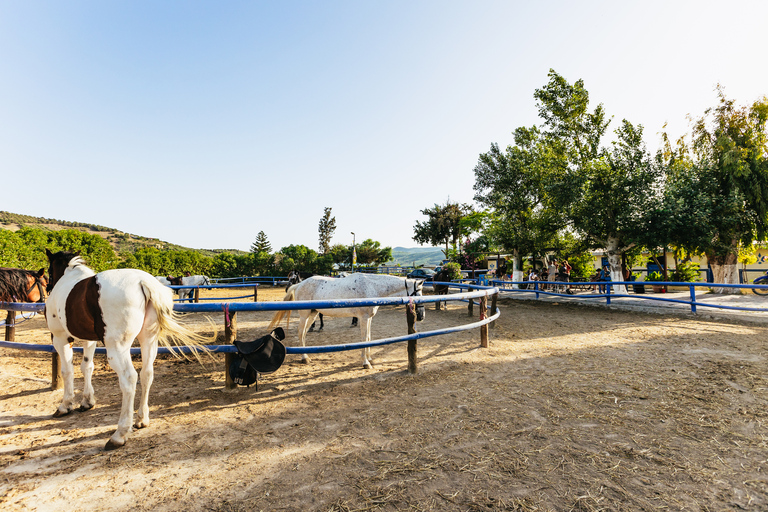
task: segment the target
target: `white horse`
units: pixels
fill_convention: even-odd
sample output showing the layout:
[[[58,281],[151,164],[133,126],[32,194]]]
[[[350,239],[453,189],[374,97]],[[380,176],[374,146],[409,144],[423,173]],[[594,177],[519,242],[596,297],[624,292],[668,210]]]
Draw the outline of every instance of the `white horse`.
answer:
[[[176,292],[179,298],[182,302],[188,300],[192,303],[194,296],[194,287],[208,285],[210,285],[210,280],[207,276],[201,275],[195,275],[193,276],[186,276],[174,278],[169,278],[170,284],[177,286],[189,286],[190,288],[177,289]]]
[[[85,343],[81,368],[84,378],[83,394],[79,410],[84,411],[92,408],[96,403],[91,379],[94,367],[93,358],[98,340],[106,346],[108,363],[117,373],[122,394],[122,405],[117,429],[106,445],[107,451],[123,446],[132,428],[137,377],[130,355],[130,348],[135,338],[139,340],[142,356],[141,395],[136,428],[149,426],[148,394],[153,380],[153,364],[157,354],[159,342],[171,348],[170,337],[178,344],[189,346],[196,355],[207,350],[202,344],[206,339],[178,323],[176,315],[173,311],[173,296],[171,291],[146,272],[134,269],[109,270],[96,274],[76,253],[47,251],[49,262],[49,294],[45,312],[47,323],[53,337],[53,343],[61,361],[61,371],[64,382],[64,393],[62,401],[54,415],[58,418],[75,410],[73,355],[72,344],[77,337]]]
[[[288,301],[350,299],[407,296],[422,296],[423,281],[386,275],[354,273],[342,279],[319,276],[314,276],[289,287],[283,300]],[[361,307],[323,309],[323,315],[331,317],[357,317],[363,342],[371,341],[371,320],[378,310],[378,306],[363,306]],[[299,340],[302,347],[306,346],[307,327],[313,322],[318,314],[318,310],[299,310],[300,319],[298,329]],[[274,328],[286,316],[290,317],[290,310],[276,312],[270,324],[270,329]],[[363,367],[368,369],[372,367],[369,347],[362,350]],[[420,322],[424,317],[424,304],[418,304],[416,308],[417,318]],[[309,363],[308,354],[302,354],[302,362]]]

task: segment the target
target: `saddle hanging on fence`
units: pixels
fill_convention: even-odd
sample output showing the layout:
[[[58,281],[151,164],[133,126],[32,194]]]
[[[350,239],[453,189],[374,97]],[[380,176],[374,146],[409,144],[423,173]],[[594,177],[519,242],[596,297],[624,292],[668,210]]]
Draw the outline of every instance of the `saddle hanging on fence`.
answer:
[[[251,342],[233,341],[238,351],[229,367],[230,375],[235,383],[239,385],[248,386],[257,381],[257,373],[270,373],[276,371],[283,363],[286,353],[285,347],[281,342],[285,337],[284,329],[278,327],[268,334]]]

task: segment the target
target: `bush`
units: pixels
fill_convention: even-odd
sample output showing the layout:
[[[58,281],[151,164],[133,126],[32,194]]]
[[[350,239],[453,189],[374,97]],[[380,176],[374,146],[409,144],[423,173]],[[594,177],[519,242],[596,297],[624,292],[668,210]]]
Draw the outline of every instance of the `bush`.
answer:
[[[692,282],[700,280],[699,264],[691,262],[686,262],[678,265],[678,266],[672,274],[671,279],[672,281],[681,282]]]

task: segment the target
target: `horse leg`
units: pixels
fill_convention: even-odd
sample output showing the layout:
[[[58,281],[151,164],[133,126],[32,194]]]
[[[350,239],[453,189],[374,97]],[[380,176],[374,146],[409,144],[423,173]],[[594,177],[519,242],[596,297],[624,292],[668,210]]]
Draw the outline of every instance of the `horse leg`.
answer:
[[[370,341],[371,337],[370,331],[372,318],[368,317],[363,317],[359,323],[360,328],[362,337],[364,342]],[[363,367],[366,369],[372,369],[372,361],[370,353],[370,347],[362,348]]]
[[[307,313],[301,312],[300,316],[298,333],[300,342],[302,347],[306,347],[306,339],[307,327],[310,323],[314,321],[318,313],[316,310],[312,310]],[[307,353],[302,353],[302,363],[309,363],[310,359]]]
[[[132,427],[135,394],[138,375],[132,363],[130,355],[130,341],[123,341],[118,343],[112,342],[107,344],[107,358],[110,365],[117,374],[122,395],[122,406],[117,429],[105,446],[105,450],[113,450],[124,445]]]
[[[137,428],[144,428],[150,425],[148,401],[149,393],[154,377],[153,365],[157,355],[158,349],[158,344],[157,339],[158,333],[155,309],[148,304],[143,328],[137,337],[140,343],[142,359],[142,367],[140,375],[141,383],[141,391],[140,404],[138,410],[138,418],[134,426]]]
[[[308,332],[314,332],[315,327],[316,325],[316,321],[313,321],[311,325],[308,330]],[[317,331],[322,330],[322,314],[320,313],[319,315],[321,323],[321,325],[320,329]]]
[[[96,341],[86,341],[85,343],[83,357],[80,367],[84,378],[84,382],[83,395],[79,411],[86,411],[94,407],[95,403],[95,395],[92,383],[92,375],[94,368],[94,356],[97,343]]]
[[[73,350],[66,336],[53,335],[53,343],[60,360],[62,377],[64,388],[64,393],[62,401],[53,416],[60,417],[68,414],[75,408],[74,389],[74,385]]]

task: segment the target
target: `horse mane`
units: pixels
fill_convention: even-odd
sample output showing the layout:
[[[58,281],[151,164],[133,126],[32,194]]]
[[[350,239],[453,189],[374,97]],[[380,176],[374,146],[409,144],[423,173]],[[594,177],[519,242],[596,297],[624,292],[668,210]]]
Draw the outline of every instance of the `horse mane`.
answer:
[[[26,301],[28,286],[28,276],[35,273],[31,271],[15,268],[0,268],[0,302],[22,302]]]

